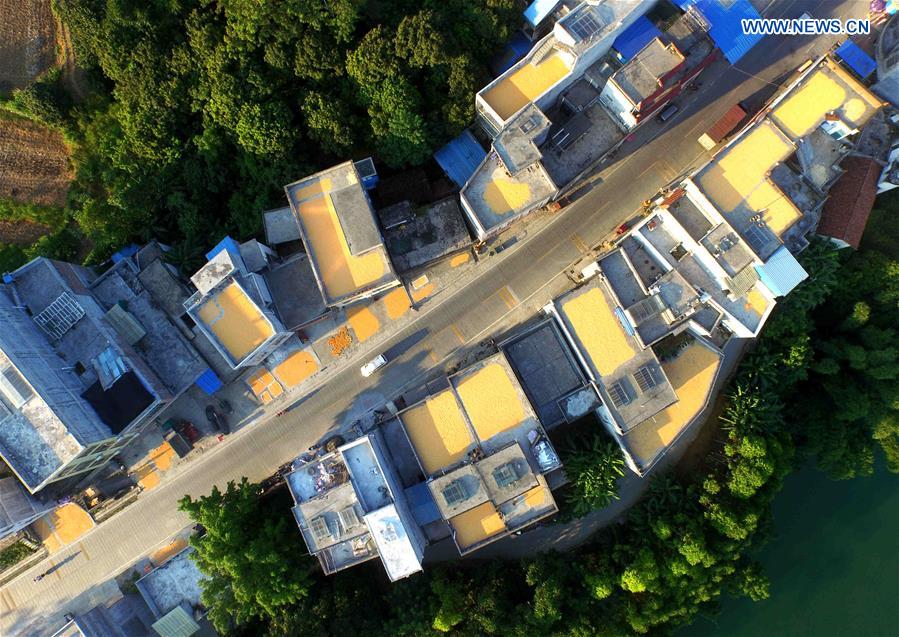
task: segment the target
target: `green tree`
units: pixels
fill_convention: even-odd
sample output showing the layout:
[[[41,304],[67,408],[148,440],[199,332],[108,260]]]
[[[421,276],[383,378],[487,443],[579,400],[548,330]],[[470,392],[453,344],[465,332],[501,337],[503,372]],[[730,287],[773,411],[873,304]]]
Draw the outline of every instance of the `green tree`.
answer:
[[[258,495],[259,487],[245,478],[239,483],[229,482],[225,493],[214,487],[210,495],[195,500],[186,495],[179,503],[180,509],[188,513],[193,521],[203,526],[205,534],[191,539],[198,566],[207,578],[203,583],[202,601],[210,610],[210,617],[217,630],[224,633],[232,626],[263,618],[275,618],[281,610],[302,601],[309,593],[311,562],[297,542],[296,529],[283,512],[271,510]]]
[[[817,459],[818,465],[833,477],[844,479],[873,473],[875,447],[886,452],[889,468],[896,472],[899,440],[896,423],[899,418],[899,320],[899,263],[876,251],[868,250],[849,256],[841,272],[842,276],[831,297],[814,315],[816,329],[811,340],[813,357],[808,378],[798,395],[800,415],[794,416],[797,434],[803,442],[803,449]]]
[[[598,432],[591,437],[579,436],[573,439],[563,451],[563,463],[570,480],[568,502],[576,516],[582,516],[593,510],[607,506],[611,501],[618,498],[618,480],[624,476],[624,461],[620,448]]]

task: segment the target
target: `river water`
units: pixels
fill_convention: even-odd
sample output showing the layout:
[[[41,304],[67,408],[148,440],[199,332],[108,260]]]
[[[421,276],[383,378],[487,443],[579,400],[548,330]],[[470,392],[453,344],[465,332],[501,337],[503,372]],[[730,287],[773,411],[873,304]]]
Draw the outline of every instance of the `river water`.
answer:
[[[756,557],[763,565],[771,581],[770,599],[755,604],[747,599],[723,599],[721,614],[712,618],[700,617],[691,626],[678,631],[677,637],[899,637],[899,475],[889,474],[881,464],[873,477],[836,482],[813,470],[804,470],[788,478],[783,490],[774,501],[775,535]]]

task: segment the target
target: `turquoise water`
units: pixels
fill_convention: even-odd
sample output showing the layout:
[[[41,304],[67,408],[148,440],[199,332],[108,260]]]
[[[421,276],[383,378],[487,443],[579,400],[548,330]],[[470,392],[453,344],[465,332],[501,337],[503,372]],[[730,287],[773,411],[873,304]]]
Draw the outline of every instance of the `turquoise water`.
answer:
[[[699,617],[693,625],[677,632],[679,637],[899,637],[899,477],[880,467],[874,476],[835,483],[816,471],[805,470],[789,478],[774,504],[775,535],[757,556],[771,580],[771,597],[757,604],[747,600],[724,599],[720,616],[712,618]]]

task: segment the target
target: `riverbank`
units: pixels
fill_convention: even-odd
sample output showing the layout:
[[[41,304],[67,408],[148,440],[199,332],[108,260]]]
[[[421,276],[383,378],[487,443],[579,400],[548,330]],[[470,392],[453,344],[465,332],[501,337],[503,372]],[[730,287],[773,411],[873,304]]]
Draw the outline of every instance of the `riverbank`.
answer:
[[[837,482],[814,470],[803,470],[788,478],[783,489],[773,504],[774,536],[756,557],[771,580],[771,597],[755,604],[747,599],[724,599],[719,617],[698,617],[694,625],[677,632],[679,637],[892,637],[899,633],[899,475],[888,473],[883,463],[879,463],[873,477]]]

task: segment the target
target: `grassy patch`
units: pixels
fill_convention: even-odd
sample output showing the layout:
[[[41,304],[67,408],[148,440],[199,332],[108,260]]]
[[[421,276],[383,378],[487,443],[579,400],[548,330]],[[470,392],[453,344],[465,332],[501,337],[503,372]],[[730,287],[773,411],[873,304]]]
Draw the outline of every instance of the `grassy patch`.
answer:
[[[21,542],[17,542],[0,551],[0,570],[8,568],[16,564],[35,552],[35,550],[30,548]]]
[[[9,221],[29,221],[47,226],[54,232],[61,231],[66,225],[68,220],[65,210],[59,207],[20,202],[8,199],[0,198],[0,220]]]

